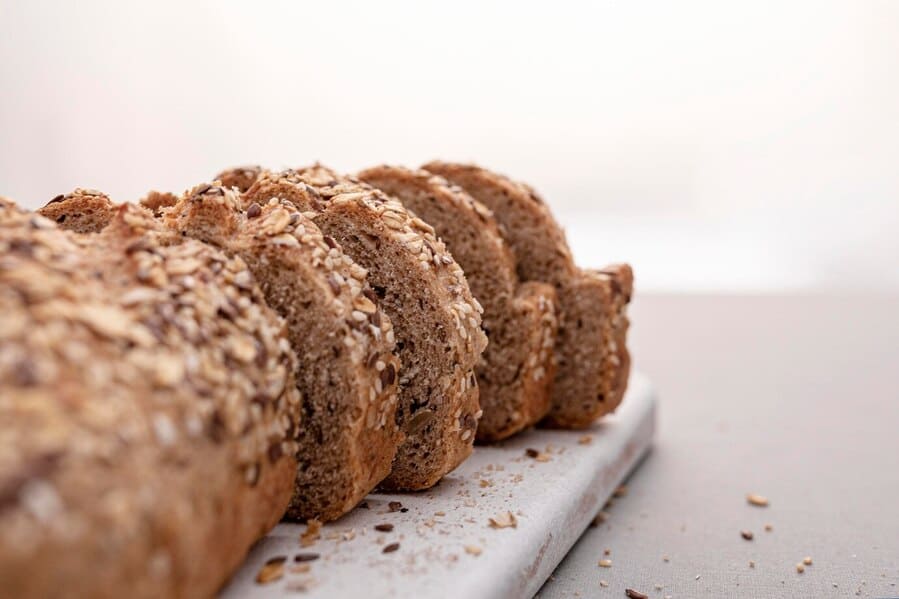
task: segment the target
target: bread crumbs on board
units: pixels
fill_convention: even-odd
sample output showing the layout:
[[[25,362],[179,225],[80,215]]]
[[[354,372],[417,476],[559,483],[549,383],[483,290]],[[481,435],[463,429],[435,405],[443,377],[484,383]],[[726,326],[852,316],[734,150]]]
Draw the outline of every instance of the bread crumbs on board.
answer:
[[[282,578],[284,574],[284,566],[286,561],[286,557],[280,556],[269,559],[258,572],[255,580],[259,584],[266,584]]]
[[[302,547],[307,547],[312,545],[320,538],[322,523],[319,521],[314,519],[307,522],[306,529],[300,536],[300,543]]]
[[[499,529],[506,528],[517,528],[517,520],[514,514],[510,512],[506,512],[489,518],[489,527]]]

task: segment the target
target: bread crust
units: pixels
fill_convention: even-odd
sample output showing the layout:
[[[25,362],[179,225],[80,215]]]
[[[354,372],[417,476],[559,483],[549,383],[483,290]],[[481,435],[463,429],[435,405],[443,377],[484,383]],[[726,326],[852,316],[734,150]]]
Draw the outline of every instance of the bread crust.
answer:
[[[272,202],[243,212],[238,191],[216,184],[199,184],[179,198],[169,193],[150,192],[140,204],[156,215],[177,240],[186,237],[198,239],[244,259],[261,285],[268,304],[288,320],[290,341],[299,358],[295,380],[305,400],[305,435],[298,439],[298,466],[293,497],[287,515],[289,519],[331,521],[346,513],[387,476],[402,435],[395,424],[397,381],[386,383],[381,371],[397,372],[400,363],[394,354],[393,324],[377,305],[377,299],[366,284],[366,271],[350,259],[332,239],[326,238],[312,221],[287,203]],[[81,209],[83,201],[65,200],[56,206],[57,214]],[[106,196],[90,200],[108,210],[116,209]],[[308,292],[301,300],[294,292],[302,286]],[[98,220],[93,229],[101,229],[106,223]],[[361,321],[355,317],[361,312],[366,318]]]
[[[55,197],[43,207],[37,210],[38,214],[56,222],[59,226],[77,233],[97,233],[107,226],[116,213],[116,206],[107,195],[100,191],[87,189],[76,188],[73,192]]]
[[[4,434],[0,436],[0,570],[4,594],[17,597],[192,597],[212,595],[239,565],[252,543],[277,521],[289,501],[295,467],[293,434],[299,430],[300,399],[293,382],[294,358],[287,345],[283,321],[267,307],[245,264],[199,242],[173,240],[142,209],[121,206],[103,233],[87,236],[61,231],[50,220],[3,203],[0,207],[0,415]],[[218,314],[223,305],[233,312],[227,319]]]
[[[395,423],[399,361],[394,354],[395,345],[392,321],[384,314],[366,281],[367,272],[344,253],[334,240],[325,236],[308,216],[300,213],[291,203],[274,200],[262,205],[251,203],[244,212],[238,192],[218,185],[203,184],[185,193],[179,202],[165,212],[164,223],[173,230],[216,245],[245,259],[261,284],[269,304],[288,320],[291,341],[299,359],[296,380],[306,400],[305,436],[299,439],[298,468],[294,495],[287,516],[292,519],[334,520],[353,508],[388,475],[402,435]],[[301,297],[294,293],[301,285],[307,292]]]
[[[622,361],[619,348],[624,348],[626,329],[604,323],[616,313],[623,313],[624,307],[614,307],[615,301],[628,303],[630,294],[613,297],[608,282],[576,267],[563,232],[554,219],[542,198],[530,187],[477,166],[434,161],[422,167],[464,188],[467,192],[493,210],[516,257],[519,277],[525,281],[542,281],[553,285],[558,295],[560,310],[559,338],[556,345],[557,369],[552,391],[552,407],[546,423],[565,428],[583,428],[618,407],[626,389],[628,369]],[[614,346],[608,342],[609,330],[615,342]]]
[[[318,165],[309,168],[262,174],[244,196],[244,204],[279,198],[313,213],[312,219],[328,234],[334,237],[353,258],[369,270],[372,283],[383,297],[385,310],[394,321],[401,360],[398,423],[407,436],[397,453],[390,476],[381,484],[386,489],[417,490],[431,487],[470,455],[480,412],[474,368],[486,344],[486,338],[480,328],[481,307],[472,296],[461,269],[434,234],[432,226],[408,213],[400,203],[369,186]],[[417,331],[400,325],[419,309],[413,298],[429,305],[425,316],[434,321],[442,341],[436,341],[432,331]],[[402,264],[401,282],[391,280],[393,266],[371,246],[378,246]],[[438,370],[434,374],[425,369],[417,372],[410,364],[429,362]],[[441,349],[427,350],[436,343],[442,343]],[[434,396],[426,395],[425,386]]]
[[[555,370],[552,347],[556,337],[555,291],[552,286],[535,282],[520,285],[516,271],[515,258],[505,241],[492,211],[460,188],[427,171],[384,165],[360,171],[358,178],[397,198],[409,211],[431,224],[464,271],[473,293],[484,308],[483,325],[490,341],[477,368],[481,407],[484,413],[479,422],[477,437],[479,441],[494,441],[504,439],[540,421],[550,409],[549,387]]]

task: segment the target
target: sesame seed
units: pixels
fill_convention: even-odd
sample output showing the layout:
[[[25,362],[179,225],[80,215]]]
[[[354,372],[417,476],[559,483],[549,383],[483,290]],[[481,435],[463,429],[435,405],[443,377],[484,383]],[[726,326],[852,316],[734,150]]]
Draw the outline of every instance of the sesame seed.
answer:
[[[753,540],[754,536],[752,532],[748,530],[742,530],[740,533],[743,539],[747,540],[748,541]]]

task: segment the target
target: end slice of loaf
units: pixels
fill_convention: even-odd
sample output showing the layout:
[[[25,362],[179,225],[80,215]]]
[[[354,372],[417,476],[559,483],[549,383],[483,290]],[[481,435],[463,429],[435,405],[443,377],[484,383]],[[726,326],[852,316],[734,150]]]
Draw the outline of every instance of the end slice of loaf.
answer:
[[[0,464],[0,575],[4,596],[43,597],[72,593],[94,597],[212,596],[242,561],[252,543],[279,520],[291,496],[295,466],[290,430],[298,430],[299,400],[292,377],[295,359],[287,344],[283,321],[266,306],[244,263],[196,241],[170,246],[151,218],[132,205],[118,208],[107,230],[89,239],[60,230],[48,218],[0,205]],[[253,399],[259,391],[271,398],[262,406]],[[218,310],[231,306],[233,318],[221,318]]]
[[[555,369],[552,349],[556,337],[555,289],[550,285],[534,281],[520,286],[513,255],[503,238],[493,213],[457,186],[451,185],[443,178],[422,170],[415,171],[401,167],[379,166],[360,172],[358,178],[398,199],[413,213],[431,225],[463,270],[472,292],[484,309],[483,327],[490,340],[477,369],[482,415],[477,432],[479,441],[494,441],[508,437],[540,421],[551,409],[549,388]]]
[[[365,284],[365,270],[348,258],[331,238],[323,237],[317,226],[290,205],[252,206],[246,213],[240,209],[237,192],[220,186],[200,185],[181,198],[152,192],[141,203],[161,216],[177,241],[186,237],[208,242],[244,259],[259,282],[270,306],[286,319],[292,346],[300,359],[296,371],[296,382],[304,396],[305,432],[298,440],[296,485],[288,516],[293,519],[333,520],[350,510],[387,475],[402,434],[395,427],[397,358],[393,354],[392,323],[374,303],[378,299]],[[91,229],[100,231],[108,222],[97,218]],[[362,309],[372,322],[359,320],[352,315]],[[59,208],[79,209],[77,203],[61,203]],[[116,207],[105,197],[102,206]]]
[[[626,388],[627,373],[619,357],[607,341],[610,324],[606,322],[614,312],[623,313],[624,307],[617,311],[610,303],[616,301],[606,292],[608,285],[588,272],[578,269],[574,263],[563,232],[538,194],[529,187],[477,166],[434,161],[422,167],[460,186],[491,209],[502,226],[505,236],[516,258],[519,277],[525,281],[541,281],[554,285],[558,295],[561,317],[556,352],[558,367],[552,390],[553,399],[548,422],[561,427],[579,428],[588,426],[599,417],[614,410],[620,403]],[[613,333],[612,338],[624,340],[626,327]],[[622,294],[617,301],[626,303],[631,295]]]
[[[375,189],[318,165],[307,169],[262,174],[244,196],[244,203],[263,203],[278,197],[314,214],[315,223],[342,246],[345,251],[369,271],[369,281],[394,325],[400,364],[398,423],[407,436],[398,452],[390,475],[382,487],[403,490],[425,489],[433,485],[470,455],[480,412],[474,369],[487,342],[480,326],[481,307],[472,296],[461,269],[427,223],[409,214],[402,204]]]

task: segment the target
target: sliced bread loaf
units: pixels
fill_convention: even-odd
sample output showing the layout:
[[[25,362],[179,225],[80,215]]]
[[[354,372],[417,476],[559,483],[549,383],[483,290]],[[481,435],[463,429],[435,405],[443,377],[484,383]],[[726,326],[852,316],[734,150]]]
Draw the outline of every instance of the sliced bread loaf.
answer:
[[[366,271],[351,260],[332,239],[323,236],[315,224],[289,204],[254,205],[243,211],[236,191],[216,185],[201,185],[186,193],[183,198],[152,192],[141,203],[159,215],[176,238],[190,237],[209,243],[244,258],[259,282],[269,305],[287,320],[290,343],[299,358],[295,380],[304,397],[304,435],[298,439],[296,490],[287,515],[293,519],[333,520],[350,510],[388,474],[401,435],[395,424],[397,359],[393,354],[394,344],[391,321],[376,305],[377,298],[365,282]],[[361,311],[369,320],[354,318]],[[95,229],[106,223],[97,221]]]
[[[470,455],[480,412],[474,369],[487,342],[480,328],[481,306],[473,299],[461,269],[427,223],[410,215],[398,201],[369,186],[317,165],[307,169],[262,174],[244,195],[244,205],[263,204],[276,197],[292,203],[300,210],[313,212],[313,221],[343,247],[344,251],[369,271],[369,280],[381,304],[393,322],[401,365],[399,376],[400,394],[397,421],[407,437],[398,450],[390,476],[383,483],[384,488],[409,490],[428,489]]]
[[[558,367],[552,390],[553,402],[548,421],[556,426],[577,428],[588,426],[597,418],[614,410],[619,404],[626,389],[628,361],[620,360],[626,328],[625,307],[630,298],[631,284],[613,285],[607,280],[576,268],[563,232],[540,197],[529,187],[477,166],[434,161],[422,167],[462,187],[477,200],[489,207],[503,227],[504,235],[516,257],[518,273],[522,280],[547,282],[555,286],[558,295],[561,317],[556,351]],[[629,267],[620,267],[620,276],[607,276],[633,281]],[[609,338],[623,340],[613,346],[608,343]]]
[[[12,597],[188,597],[213,595],[242,561],[252,543],[278,521],[291,496],[295,467],[293,434],[298,431],[299,399],[292,377],[295,359],[286,340],[283,321],[267,307],[245,264],[199,242],[188,241],[171,246],[152,219],[132,205],[118,209],[108,229],[90,239],[59,230],[51,220],[0,204],[0,460],[0,594]]]
[[[366,284],[366,270],[349,258],[331,237],[324,236],[316,225],[288,202],[250,203],[243,212],[237,191],[217,185],[201,185],[186,193],[163,217],[169,227],[182,234],[211,243],[243,258],[255,275],[270,306],[286,318],[291,343],[299,359],[296,381],[304,395],[304,434],[299,440],[297,485],[287,516],[298,519],[332,520],[349,511],[388,474],[401,436],[395,421],[399,361],[393,353],[395,341],[392,323],[378,306],[378,298]]]
[[[358,178],[400,200],[406,208],[434,227],[436,233],[464,271],[472,292],[484,309],[483,324],[489,343],[477,368],[482,416],[478,425],[478,439],[482,441],[500,440],[539,422],[550,409],[549,387],[555,371],[552,347],[556,336],[555,291],[553,286],[539,282],[519,283],[513,255],[503,238],[493,213],[457,186],[450,185],[445,179],[422,170],[415,171],[401,167],[381,166],[359,172]]]

